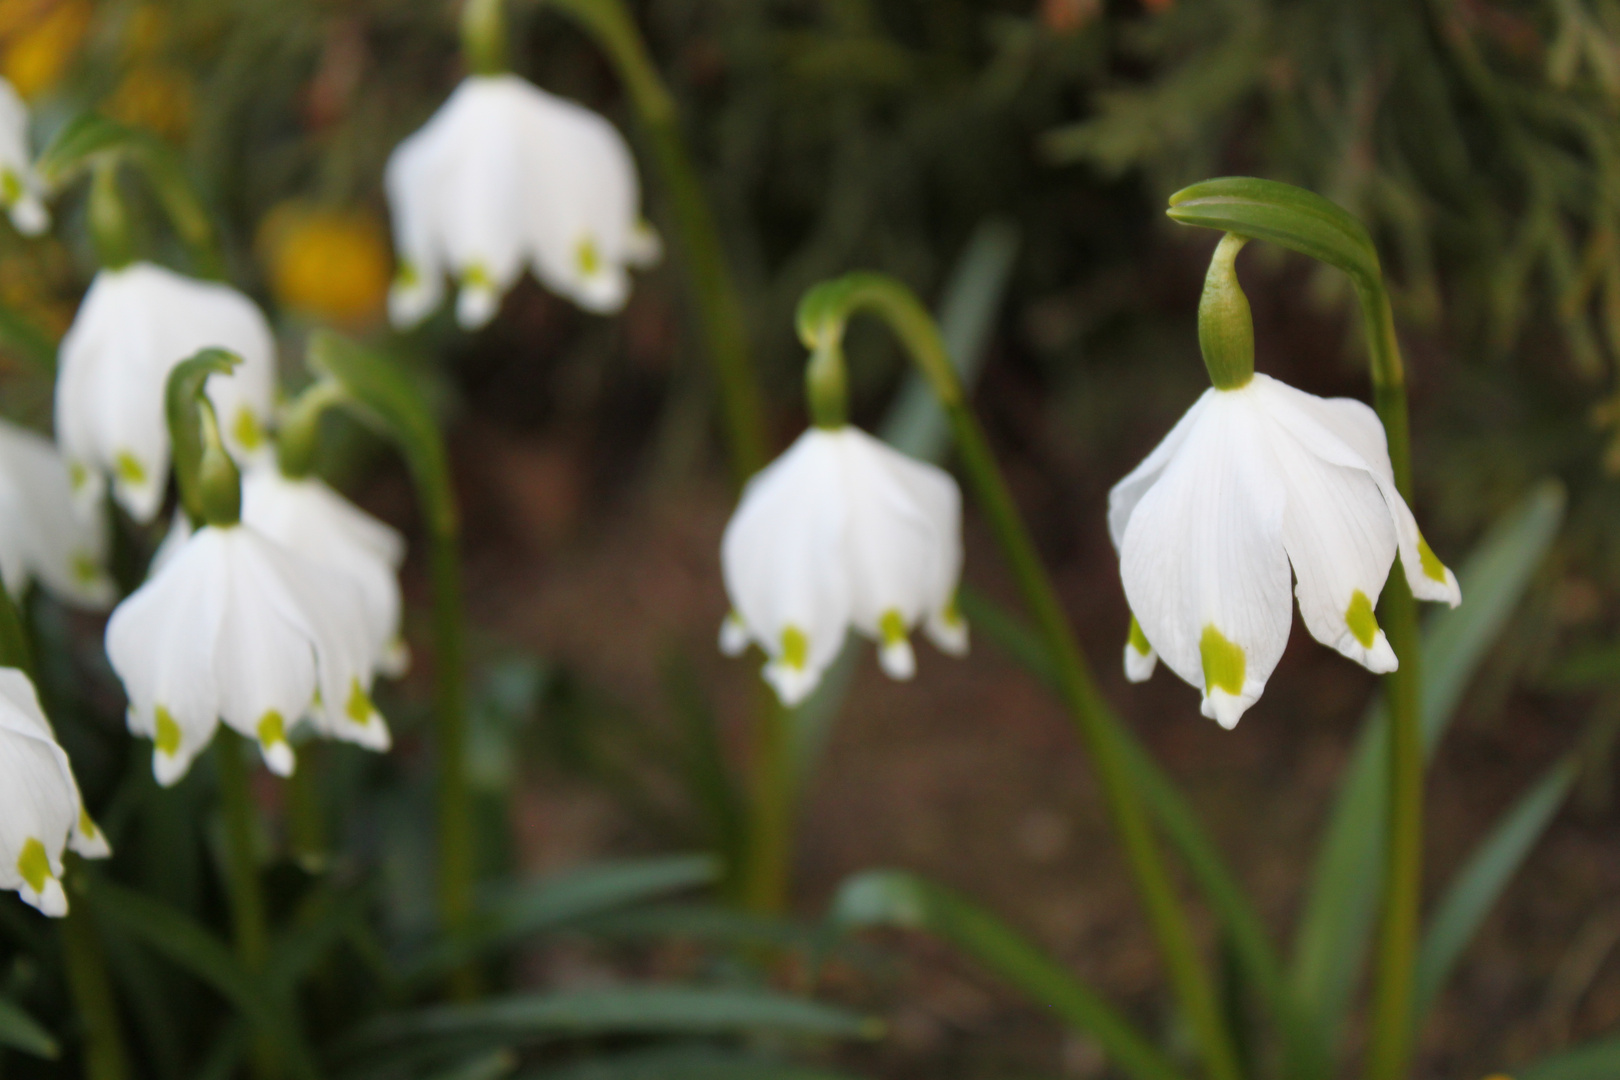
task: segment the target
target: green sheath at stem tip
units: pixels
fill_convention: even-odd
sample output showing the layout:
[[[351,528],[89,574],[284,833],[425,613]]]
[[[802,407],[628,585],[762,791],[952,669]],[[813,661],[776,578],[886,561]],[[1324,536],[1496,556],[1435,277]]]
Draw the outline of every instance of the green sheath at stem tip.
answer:
[[[508,70],[508,41],[501,0],[465,0],[460,21],[461,43],[464,63],[470,73],[481,76],[499,75]]]
[[[1249,383],[1254,373],[1254,332],[1250,306],[1238,280],[1235,269],[1235,258],[1247,242],[1247,237],[1228,232],[1219,242],[1211,259],[1201,297],[1198,316],[1198,334],[1201,351],[1212,383],[1219,390],[1239,389]]]

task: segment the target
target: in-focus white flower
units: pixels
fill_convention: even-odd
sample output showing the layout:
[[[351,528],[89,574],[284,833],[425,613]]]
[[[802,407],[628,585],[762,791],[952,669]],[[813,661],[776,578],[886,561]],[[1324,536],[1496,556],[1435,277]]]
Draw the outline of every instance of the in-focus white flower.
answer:
[[[16,598],[35,580],[64,602],[102,610],[114,601],[117,592],[105,568],[108,539],[104,508],[98,503],[87,516],[74,505],[68,466],[49,439],[0,419],[0,571],[7,590]]]
[[[1151,674],[1155,655],[1203,694],[1202,712],[1230,729],[1258,698],[1284,649],[1291,624],[1290,563],[1296,580],[1300,611],[1312,636],[1376,672],[1393,671],[1398,663],[1373,613],[1397,550],[1414,596],[1457,606],[1461,594],[1454,576],[1429,549],[1395,483],[1383,427],[1372,409],[1357,400],[1317,398],[1259,373],[1237,390],[1209,389],[1141,465],[1110,491],[1109,522],[1134,623],[1125,654],[1127,676],[1137,682]]]
[[[315,477],[290,479],[272,464],[250,470],[243,478],[242,522],[289,549],[350,578],[360,589],[378,670],[394,678],[404,673],[410,656],[400,631],[402,600],[397,574],[405,553],[404,540],[396,530],[361,510]]]
[[[915,659],[907,636],[920,620],[936,646],[958,656],[967,650],[967,629],[954,604],[962,560],[960,493],[954,480],[941,469],[912,459],[852,426],[808,429],[789,450],[750,481],[725,532],[722,547],[723,572],[733,611],[721,629],[721,649],[738,655],[752,639],[770,657],[763,673],[786,705],[798,704],[812,691],[839,652],[849,626],[879,642],[881,667],[892,677],[905,680],[914,673]]]
[[[41,234],[49,227],[50,217],[42,200],[43,186],[34,168],[29,146],[29,114],[25,104],[10,82],[0,77],[0,204],[9,214],[13,224],[21,234],[32,236]]]
[[[111,852],[107,842],[85,810],[67,756],[57,742],[28,677],[16,668],[0,668],[0,888],[17,891],[24,900],[49,916],[61,916],[67,913],[68,899],[61,883],[63,850],[68,847],[87,858],[103,858]]]
[[[397,327],[416,324],[440,305],[446,274],[458,282],[457,319],[470,330],[486,324],[496,313],[501,298],[528,265],[544,286],[594,312],[609,313],[622,307],[631,289],[626,268],[649,265],[661,255],[657,236],[640,216],[639,185],[633,159],[621,134],[603,117],[509,74],[467,77],[424,127],[401,143],[390,157],[385,180],[401,267],[390,297],[390,316]]]
[[[202,527],[182,542],[147,582],[114,610],[105,635],[108,656],[130,699],[128,720],[131,731],[154,740],[154,772],[161,785],[174,784],[211,739],[219,720],[258,742],[269,769],[283,776],[292,772],[295,758],[287,737],[294,724],[308,713],[320,733],[379,750],[389,746],[389,729],[369,697],[374,665],[373,637],[360,587],[345,577],[282,547],[247,525]]]
[[[112,477],[114,495],[135,520],[149,522],[163,499],[170,462],[169,436],[164,413],[165,382],[174,366],[202,349],[216,346],[240,355],[242,362],[232,374],[212,376],[207,387],[230,450],[247,461],[262,455],[267,446],[266,429],[272,414],[275,379],[274,339],[265,317],[251,300],[227,285],[191,279],[150,263],[134,263],[122,268],[98,272],[62,344],[56,396],[56,433],[80,498],[85,505],[99,501],[105,476]]]

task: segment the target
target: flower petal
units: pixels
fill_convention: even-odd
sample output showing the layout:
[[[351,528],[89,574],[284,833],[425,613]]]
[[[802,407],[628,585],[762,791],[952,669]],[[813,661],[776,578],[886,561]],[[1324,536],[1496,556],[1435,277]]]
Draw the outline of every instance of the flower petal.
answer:
[[[1217,391],[1211,388],[1202,395],[1140,464],[1114,485],[1109,494],[1108,523],[1111,538],[1117,551],[1121,549],[1126,528],[1131,516],[1142,497],[1157,481],[1180,448]]]
[[[1203,711],[1229,729],[1260,695],[1285,646],[1291,619],[1288,563],[1282,542],[1285,496],[1252,399],[1241,390],[1216,393],[1184,434],[1180,447],[1130,515],[1123,539],[1121,571],[1127,598],[1145,636],[1176,674],[1204,692]]]

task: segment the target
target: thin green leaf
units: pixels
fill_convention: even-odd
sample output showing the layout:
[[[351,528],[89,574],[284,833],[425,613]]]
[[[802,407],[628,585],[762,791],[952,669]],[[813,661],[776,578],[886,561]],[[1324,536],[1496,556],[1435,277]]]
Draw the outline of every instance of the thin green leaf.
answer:
[[[787,1061],[758,1053],[704,1046],[667,1048],[593,1055],[589,1059],[568,1065],[544,1067],[525,1071],[519,1075],[520,1080],[855,1080],[849,1074]]]
[[[791,920],[755,914],[720,905],[690,904],[664,904],[611,913],[593,918],[582,924],[581,929],[593,938],[646,939],[685,939],[726,946],[770,946],[778,948],[812,948],[822,943],[817,932]]]
[[[232,952],[210,932],[183,913],[149,897],[105,880],[99,880],[83,895],[93,903],[96,917],[104,927],[114,928],[148,946],[220,993],[249,1021],[284,1048],[294,1072],[306,1078],[314,1075],[306,1046],[280,1007],[238,962]]]
[[[1385,833],[1387,718],[1380,702],[1371,708],[1327,826],[1296,935],[1290,979],[1299,1003],[1329,1046],[1337,1045],[1356,983],[1360,977],[1382,887],[1381,837]],[[1458,571],[1465,602],[1456,610],[1437,612],[1426,629],[1423,650],[1422,720],[1426,751],[1431,753],[1452,718],[1459,699],[1494,639],[1516,607],[1555,536],[1563,517],[1564,493],[1555,481],[1538,486],[1490,532]]]
[[[671,650],[664,659],[661,672],[666,697],[682,728],[681,763],[689,792],[697,802],[706,824],[706,844],[720,855],[723,865],[734,870],[742,866],[746,857],[747,831],[747,800],[737,784],[729,767],[717,712],[693,666],[689,655],[682,650]]]
[[[1462,953],[1563,804],[1578,777],[1578,762],[1568,757],[1557,764],[1519,800],[1488,835],[1455,878],[1429,920],[1418,957],[1415,980],[1414,1023],[1420,1020],[1434,1003]]]
[[[433,1074],[431,1080],[498,1080],[511,1074],[518,1064],[517,1055],[509,1048],[503,1047]]]
[[[137,135],[133,130],[98,114],[86,113],[74,118],[64,125],[39,157],[35,168],[43,183],[49,188],[58,188],[87,168],[99,155],[116,152],[129,146]]]
[[[771,1032],[779,1034],[828,1038],[870,1038],[881,1032],[880,1024],[839,1008],[762,989],[741,990],[667,986],[636,986],[610,989],[495,998],[468,1005],[450,1005],[382,1016],[342,1042],[335,1052],[340,1059],[373,1059],[396,1048],[410,1052],[442,1041],[466,1050],[481,1042],[492,1045],[616,1034],[705,1036]]]
[[[1610,1036],[1605,1038],[1552,1055],[1528,1066],[1519,1068],[1512,1073],[1514,1080],[1611,1080],[1620,1075],[1620,1036]]]
[[[1140,1080],[1181,1080],[1182,1073],[1101,996],[996,917],[952,891],[906,872],[882,870],[862,873],[844,882],[832,906],[831,921],[844,928],[886,926],[925,931],[968,953],[1037,1004],[1050,1008],[1065,1024],[1089,1034],[1123,1071]]]
[[[0,999],[0,1046],[8,1047],[43,1059],[55,1060],[61,1051],[58,1042],[50,1033],[19,1006],[7,999]]]
[[[409,982],[431,979],[482,954],[532,936],[649,899],[713,884],[721,871],[715,859],[706,855],[680,855],[594,864],[560,876],[512,887],[488,905],[465,940],[441,943],[405,968],[400,977]]]

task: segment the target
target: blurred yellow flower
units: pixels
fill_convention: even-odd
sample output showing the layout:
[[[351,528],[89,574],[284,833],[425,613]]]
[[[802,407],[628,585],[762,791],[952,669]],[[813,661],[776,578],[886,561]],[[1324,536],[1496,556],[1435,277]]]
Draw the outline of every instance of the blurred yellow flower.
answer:
[[[377,320],[382,313],[391,279],[391,259],[380,222],[368,211],[323,209],[288,201],[270,212],[260,229],[259,248],[269,272],[272,293],[283,307],[344,325],[361,325]]]
[[[90,0],[0,0],[0,72],[24,98],[31,98],[55,84],[71,62],[88,28],[93,10]]]

